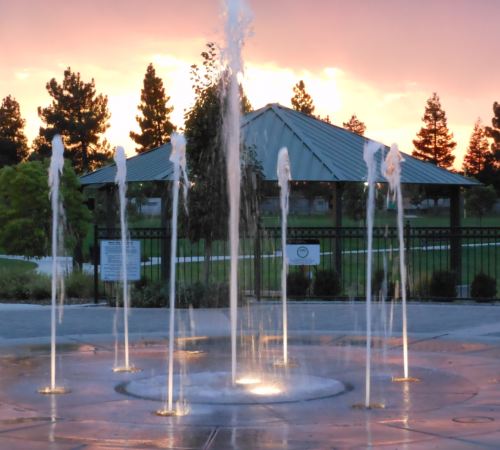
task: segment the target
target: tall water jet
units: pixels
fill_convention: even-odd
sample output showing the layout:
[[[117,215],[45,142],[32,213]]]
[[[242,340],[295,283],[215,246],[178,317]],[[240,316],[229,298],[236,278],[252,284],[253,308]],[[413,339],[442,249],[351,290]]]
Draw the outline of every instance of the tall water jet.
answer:
[[[382,173],[389,183],[390,192],[396,197],[397,203],[397,220],[399,244],[399,266],[401,281],[401,288],[403,323],[403,349],[404,371],[404,378],[398,380],[410,381],[408,366],[408,352],[407,329],[407,318],[406,303],[407,299],[406,284],[405,255],[403,227],[403,217],[404,213],[403,204],[403,200],[401,190],[401,164],[404,160],[399,151],[397,144],[392,144],[389,152],[385,160],[382,164]]]
[[[185,155],[186,145],[186,140],[184,135],[173,133],[171,137],[172,147],[172,152],[169,159],[173,164],[174,168],[173,175],[173,198],[172,221],[171,248],[170,275],[170,290],[169,297],[170,319],[169,352],[169,367],[168,390],[168,407],[166,413],[174,416],[173,405],[173,372],[175,325],[175,284],[176,262],[177,234],[178,198],[180,179],[180,170],[182,169],[184,179],[183,186],[183,191],[185,202],[187,198],[187,190],[189,186],[186,169],[186,159]]]
[[[56,392],[55,378],[56,366],[56,308],[57,286],[57,272],[58,274],[57,259],[58,225],[60,215],[62,211],[62,206],[59,197],[59,193],[60,177],[62,174],[64,163],[64,146],[60,135],[55,135],[52,141],[52,147],[53,151],[49,171],[49,180],[50,192],[53,216],[52,227],[52,273],[51,296],[51,386],[50,391]]]
[[[226,150],[230,214],[229,222],[230,242],[230,299],[231,323],[232,373],[232,384],[236,383],[236,349],[238,274],[239,221],[241,172],[240,153],[240,128],[241,110],[239,98],[239,86],[238,75],[243,75],[242,49],[249,31],[249,26],[253,17],[248,6],[244,0],[226,0],[225,47],[222,52],[227,88],[224,93],[226,101],[224,111],[224,142]]]
[[[119,187],[120,209],[121,238],[122,256],[122,271],[123,291],[124,313],[124,327],[125,349],[125,364],[124,371],[130,371],[129,358],[128,329],[128,295],[127,272],[127,229],[125,217],[126,199],[126,155],[123,147],[119,146],[115,149],[114,158],[117,168],[117,172],[115,180]],[[124,369],[117,369],[118,371],[122,371]]]
[[[286,277],[287,257],[286,246],[287,217],[289,209],[289,182],[291,179],[290,163],[287,148],[285,147],[280,149],[278,156],[277,169],[278,181],[281,191],[282,228],[282,279],[281,283],[282,291],[283,319],[283,362],[285,366],[288,364],[287,343],[287,306]]]
[[[381,148],[381,144],[374,141],[370,141],[364,145],[364,157],[367,167],[368,198],[367,199],[367,232],[368,238],[367,261],[366,318],[367,335],[366,358],[366,395],[365,404],[366,408],[370,408],[370,390],[371,350],[371,298],[372,294],[371,290],[372,270],[372,256],[373,234],[374,206],[374,195],[376,175],[376,165],[375,153]]]

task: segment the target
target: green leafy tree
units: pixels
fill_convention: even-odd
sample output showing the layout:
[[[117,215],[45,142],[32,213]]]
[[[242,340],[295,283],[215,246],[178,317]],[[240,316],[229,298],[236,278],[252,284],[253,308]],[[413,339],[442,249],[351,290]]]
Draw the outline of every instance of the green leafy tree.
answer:
[[[0,168],[9,165],[14,165],[26,159],[28,155],[28,141],[24,131],[26,120],[21,117],[20,106],[18,102],[10,96],[3,99],[0,108]]]
[[[46,256],[51,246],[52,211],[49,196],[50,191],[48,183],[48,166],[51,161],[47,160],[43,163],[36,161],[29,161],[13,166],[7,166],[0,170],[0,227],[0,245],[9,254],[31,257],[41,257]],[[66,232],[64,236],[64,245],[66,249],[73,249],[78,241],[82,240],[86,235],[91,216],[86,206],[82,204],[83,197],[79,190],[80,184],[69,161],[65,161],[60,188],[60,194],[65,213],[66,227]]]
[[[403,196],[408,197],[409,203],[419,209],[419,206],[425,198],[424,191],[422,185],[414,184],[406,184],[403,188]]]
[[[137,153],[142,153],[170,142],[171,133],[177,129],[170,120],[170,114],[175,110],[173,106],[167,107],[170,97],[166,96],[162,79],[156,76],[156,72],[151,62],[147,68],[141,92],[141,102],[137,107],[143,116],[136,116],[136,120],[141,128],[141,134],[130,131],[130,138],[140,146],[135,149]]]
[[[353,114],[349,120],[348,122],[343,122],[343,128],[363,136],[366,130],[366,125],[361,121],[357,118],[356,114]]]
[[[485,129],[480,118],[478,118],[474,126],[462,167],[464,173],[470,176],[475,176],[484,169],[484,167],[489,151],[489,144],[486,135]]]
[[[306,92],[305,88],[305,84],[303,80],[300,80],[293,89],[294,95],[291,100],[292,108],[304,114],[313,115],[315,108],[313,101],[310,95]]]
[[[185,116],[186,155],[190,180],[193,184],[188,192],[189,215],[182,218],[191,243],[204,240],[205,252],[205,281],[208,282],[213,242],[220,240],[226,240],[228,233],[228,224],[229,210],[226,160],[222,133],[224,104],[220,95],[227,80],[218,70],[215,48],[215,44],[208,44],[208,51],[201,54],[204,60],[205,72],[196,65],[191,66],[191,73],[195,94],[195,103]],[[261,168],[256,159],[254,150],[243,147],[241,151],[243,165],[242,172],[242,223],[247,224],[247,211],[254,211],[250,215],[256,216],[258,199],[256,192],[263,177]],[[244,93],[241,87],[240,94]]]
[[[493,186],[475,186],[466,191],[465,196],[465,206],[467,213],[477,216],[480,224],[483,216],[491,212],[497,200],[497,195]]]
[[[50,143],[56,134],[61,134],[65,147],[65,158],[70,160],[78,176],[105,166],[110,161],[112,150],[103,135],[110,126],[109,121],[111,115],[108,109],[108,97],[96,93],[94,79],[89,84],[82,81],[79,73],[73,73],[69,67],[64,73],[64,77],[60,85],[54,77],[46,86],[47,90],[52,99],[52,104],[46,108],[38,107],[38,115],[46,126],[40,128],[39,136],[34,142],[34,150],[42,157],[51,155],[51,147]]]
[[[368,193],[368,187],[362,182],[352,182],[350,183],[346,183],[343,195],[345,211],[346,216],[356,222],[362,221],[364,226],[366,226],[366,216]],[[376,189],[375,194],[375,209],[378,210],[382,209],[384,205],[384,199],[379,190],[380,189]]]
[[[456,158],[451,154],[457,144],[453,140],[454,134],[448,130],[446,114],[442,107],[438,96],[435,92],[432,97],[428,99],[424,115],[422,119],[425,124],[417,134],[417,139],[413,140],[414,149],[412,153],[412,156],[444,168],[450,168]]]

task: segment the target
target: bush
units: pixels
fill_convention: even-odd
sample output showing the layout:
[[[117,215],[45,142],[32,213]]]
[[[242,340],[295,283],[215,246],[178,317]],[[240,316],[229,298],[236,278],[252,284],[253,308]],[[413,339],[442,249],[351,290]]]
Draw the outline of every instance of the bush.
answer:
[[[309,286],[310,280],[305,274],[300,271],[288,274],[287,279],[287,294],[293,296],[305,296]]]
[[[43,274],[38,274],[33,279],[28,285],[28,289],[30,294],[30,298],[34,300],[44,300],[51,299],[52,291],[51,280],[51,276]]]
[[[93,298],[93,294],[94,284],[93,276],[86,273],[82,271],[73,271],[69,276],[64,277],[64,283],[66,295],[67,298],[89,299]]]
[[[38,275],[34,270],[30,271],[26,271],[21,269],[4,269],[0,271],[0,294],[2,298],[9,299],[25,300],[30,298],[29,286]]]
[[[131,297],[131,307],[142,308],[161,308],[169,306],[169,283],[151,282],[148,283],[142,288],[132,292]],[[123,306],[123,301],[119,301],[119,306]]]
[[[148,285],[149,284],[149,280],[146,276],[142,275],[140,279],[134,282],[134,288],[137,290],[141,289]]]
[[[430,282],[427,278],[426,276],[421,276],[419,279],[415,280],[413,290],[415,296],[424,297],[429,297],[431,296],[430,291]]]
[[[319,296],[338,296],[341,292],[341,282],[340,278],[335,270],[332,269],[328,270],[317,270],[315,274],[315,278],[313,288],[313,294]]]
[[[176,287],[176,308],[189,308],[190,304],[193,308],[216,308],[229,307],[230,301],[230,294],[229,285],[214,283],[207,285],[198,281],[191,285],[183,285]],[[149,282],[144,286],[132,292],[131,301],[131,306],[139,308],[158,308],[169,307],[169,300],[170,292],[168,283]],[[115,307],[116,299],[109,299],[108,304]],[[238,304],[242,305],[242,296],[240,292],[238,299]],[[119,306],[124,305],[120,299]]]
[[[372,295],[378,295],[382,288],[385,277],[385,273],[383,269],[376,269],[372,276]],[[394,297],[395,293],[395,282],[389,281],[391,278],[391,274],[387,272],[387,294],[386,292],[387,297]]]
[[[444,271],[437,271],[433,273],[430,285],[430,295],[434,297],[449,298],[453,298],[457,296],[456,283],[456,274],[451,271]]]
[[[472,298],[494,298],[496,295],[497,287],[495,278],[486,274],[482,273],[475,274],[475,276],[471,284],[471,289],[470,294]]]

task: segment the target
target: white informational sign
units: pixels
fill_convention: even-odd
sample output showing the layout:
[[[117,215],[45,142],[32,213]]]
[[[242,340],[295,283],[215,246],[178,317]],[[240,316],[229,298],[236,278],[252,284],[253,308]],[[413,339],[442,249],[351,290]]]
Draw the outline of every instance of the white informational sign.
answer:
[[[101,272],[101,280],[106,281],[120,281],[122,278],[122,241],[110,241],[102,240],[100,250]],[[127,280],[135,281],[141,279],[141,260],[140,241],[126,241],[127,273]]]
[[[291,265],[320,265],[320,244],[288,244],[286,245],[288,264]]]

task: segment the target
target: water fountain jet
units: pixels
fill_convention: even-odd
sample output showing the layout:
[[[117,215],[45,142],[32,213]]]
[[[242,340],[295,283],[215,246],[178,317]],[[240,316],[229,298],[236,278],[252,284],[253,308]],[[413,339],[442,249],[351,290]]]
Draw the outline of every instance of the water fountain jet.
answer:
[[[224,141],[226,149],[230,212],[229,224],[230,240],[230,300],[231,320],[232,384],[236,383],[236,352],[238,273],[239,223],[241,169],[240,156],[240,130],[241,108],[240,104],[238,75],[243,74],[242,49],[249,31],[249,26],[253,17],[247,4],[242,0],[226,0],[225,48],[222,54],[227,76],[227,90],[224,94],[227,101],[227,106],[224,112]]]
[[[370,141],[364,145],[364,159],[366,163],[368,171],[367,178],[368,187],[367,212],[367,230],[368,238],[367,261],[366,318],[366,324],[367,328],[366,337],[367,342],[366,347],[366,394],[365,407],[370,409],[370,381],[371,359],[371,298],[372,294],[371,289],[372,257],[373,233],[374,207],[374,194],[376,175],[376,160],[374,157],[375,154],[383,145],[374,141]]]
[[[184,409],[173,410],[173,374],[175,323],[175,284],[176,262],[177,240],[178,197],[180,181],[180,174],[181,168],[183,173],[183,190],[185,205],[187,200],[187,190],[189,186],[189,181],[187,177],[185,152],[186,148],[186,141],[185,136],[173,133],[171,137],[172,147],[172,152],[169,159],[173,164],[174,168],[173,173],[173,199],[172,222],[171,247],[170,276],[170,293],[169,297],[170,319],[169,352],[168,402],[168,407],[163,411],[158,411],[154,414],[165,416],[185,415],[186,413]]]
[[[408,360],[407,318],[407,310],[406,306],[407,301],[405,259],[404,237],[403,230],[403,217],[404,213],[401,186],[401,164],[404,160],[399,151],[397,144],[392,144],[389,152],[386,158],[382,163],[382,173],[389,183],[389,187],[390,191],[397,200],[397,220],[399,244],[399,256],[401,284],[403,330],[403,350],[404,372],[404,378],[393,378],[394,382],[407,381],[421,381],[418,379],[409,377]]]
[[[115,180],[119,187],[120,207],[121,240],[122,254],[122,270],[123,292],[124,313],[125,365],[124,367],[115,368],[114,371],[119,373],[128,372],[138,372],[141,370],[130,366],[129,360],[128,323],[128,294],[127,271],[127,228],[125,216],[126,200],[126,155],[123,147],[119,146],[115,149],[114,158],[117,168],[117,172]]]
[[[283,366],[288,366],[287,338],[287,293],[286,289],[287,281],[287,261],[286,244],[287,222],[287,217],[289,209],[289,181],[291,181],[290,161],[288,155],[287,148],[284,147],[279,150],[278,156],[277,169],[278,181],[281,191],[282,228],[282,278],[281,282],[282,294],[283,322]]]
[[[53,151],[49,171],[49,178],[50,194],[53,214],[52,227],[52,272],[51,295],[51,387],[37,391],[43,394],[53,394],[68,393],[69,391],[62,388],[56,388],[56,308],[57,286],[57,278],[59,270],[57,263],[57,253],[58,231],[59,218],[62,213],[62,205],[59,198],[59,194],[60,176],[62,175],[64,164],[64,146],[60,135],[55,135],[52,141],[52,147]]]

